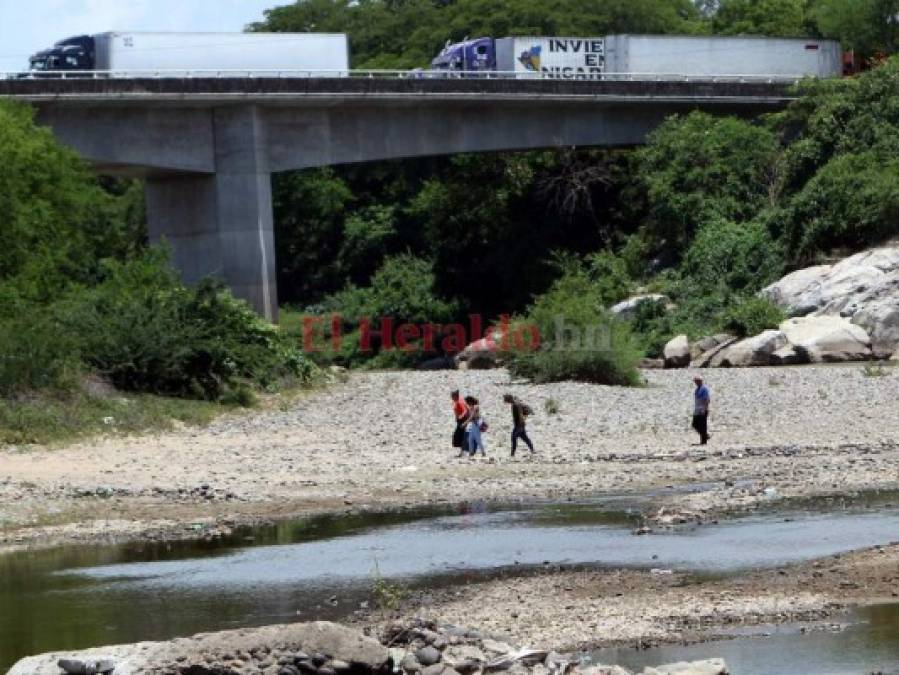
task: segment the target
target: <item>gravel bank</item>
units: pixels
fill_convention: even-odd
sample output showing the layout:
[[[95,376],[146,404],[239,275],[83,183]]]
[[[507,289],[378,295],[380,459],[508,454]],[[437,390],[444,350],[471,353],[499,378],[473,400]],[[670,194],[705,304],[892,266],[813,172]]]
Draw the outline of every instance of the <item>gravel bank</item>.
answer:
[[[664,505],[669,512],[688,509],[701,519],[771,501],[771,496],[791,497],[899,487],[899,450],[893,421],[899,417],[898,376],[865,377],[860,365],[790,368],[703,371],[713,395],[710,445],[699,448],[689,427],[693,371],[646,371],[647,387],[630,389],[571,383],[538,385],[511,382],[506,371],[365,373],[266,413],[220,419],[208,427],[135,438],[110,437],[55,450],[7,447],[0,451],[0,549],[42,543],[150,536],[181,536],[231,524],[319,511],[384,507],[469,499],[557,498],[609,491],[617,492],[701,482],[711,484],[702,494],[671,496]],[[455,387],[479,397],[491,427],[485,436],[489,457],[477,460],[457,459],[449,444],[452,425],[448,392]],[[536,411],[528,426],[539,452],[508,457],[510,416],[500,397],[508,391],[530,403]],[[544,412],[549,400],[559,409],[558,415]]]
[[[643,648],[665,643],[685,643],[706,641],[726,636],[727,628],[757,626],[761,634],[768,624],[839,619],[842,610],[850,606],[899,601],[899,543],[791,566],[720,579],[701,579],[682,574],[661,574],[637,570],[552,570],[536,575],[471,584],[443,591],[431,591],[409,599],[402,613],[407,616],[422,616],[438,622],[467,622],[509,641],[533,645],[552,645],[557,649],[586,649],[622,645]]]

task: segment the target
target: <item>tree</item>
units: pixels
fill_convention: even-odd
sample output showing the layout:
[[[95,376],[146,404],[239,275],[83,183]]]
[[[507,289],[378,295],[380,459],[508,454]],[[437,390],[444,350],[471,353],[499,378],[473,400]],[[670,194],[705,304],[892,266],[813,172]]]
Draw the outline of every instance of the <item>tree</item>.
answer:
[[[689,33],[701,30],[700,13],[690,0],[556,0],[544,3],[525,3],[515,0],[458,0],[454,2],[434,2],[430,0],[359,0],[302,0],[266,11],[264,21],[252,25],[251,30],[274,31],[323,31],[346,32],[350,40],[351,61],[354,68],[408,68],[427,65],[447,41],[460,41],[467,37],[483,36],[498,37],[522,35],[604,35],[614,33]]]
[[[808,34],[805,12],[805,0],[722,0],[712,18],[712,26],[715,33],[727,35],[750,34],[774,36],[791,36],[796,37]]]
[[[825,36],[840,39],[846,48],[855,50],[861,57],[871,57],[880,54],[888,55],[895,54],[899,48],[899,0],[817,0],[814,9],[814,16],[821,31]]]
[[[132,250],[144,230],[139,197],[123,183],[108,183],[119,196],[104,191],[75,153],[56,142],[49,130],[35,126],[31,109],[22,105],[0,101],[0,282],[15,283],[19,291],[34,299],[49,299],[71,281],[90,281],[95,276],[100,258],[125,255]]]
[[[733,118],[717,118],[704,113],[695,112],[684,118],[673,117],[650,135],[647,145],[636,153],[635,171],[645,188],[649,214],[648,232],[677,256],[683,251],[703,223],[715,219],[745,222],[753,218],[770,200],[770,191],[778,149],[777,136],[766,128]]]

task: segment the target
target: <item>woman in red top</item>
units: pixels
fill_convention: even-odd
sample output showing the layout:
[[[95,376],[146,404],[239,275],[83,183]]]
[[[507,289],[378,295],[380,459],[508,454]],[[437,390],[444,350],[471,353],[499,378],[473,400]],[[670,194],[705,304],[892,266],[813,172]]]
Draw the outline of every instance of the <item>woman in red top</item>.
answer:
[[[451,394],[454,415],[456,423],[456,427],[453,434],[453,446],[460,449],[459,457],[463,456],[468,448],[468,441],[466,427],[471,414],[468,406],[460,396],[458,390],[453,390]]]

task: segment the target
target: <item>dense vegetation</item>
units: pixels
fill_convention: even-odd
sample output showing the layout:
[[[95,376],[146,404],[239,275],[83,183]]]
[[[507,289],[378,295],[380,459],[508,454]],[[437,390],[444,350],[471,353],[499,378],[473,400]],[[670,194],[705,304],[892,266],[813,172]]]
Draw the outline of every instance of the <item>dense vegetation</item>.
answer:
[[[165,250],[146,247],[140,184],[93,179],[75,154],[61,147],[47,130],[35,127],[29,108],[0,102],[0,346],[0,440],[25,441],[46,439],[104,425],[122,429],[140,428],[172,416],[184,419],[205,419],[212,409],[204,404],[176,406],[140,396],[125,400],[109,391],[111,384],[123,391],[241,405],[252,403],[255,390],[308,379],[313,368],[297,347],[212,280],[190,289],[183,287],[169,266]]]
[[[0,398],[0,434],[6,439],[29,440],[84,427],[85,417],[135,429],[163,415],[208,416],[211,403],[250,403],[254,391],[308,379],[313,367],[301,350],[300,312],[328,317],[316,339],[329,346],[337,333],[339,348],[311,354],[312,359],[382,367],[413,365],[426,356],[420,334],[408,350],[383,350],[377,334],[370,352],[359,348],[360,319],[390,316],[395,324],[465,324],[473,313],[486,325],[506,314],[516,327],[539,327],[542,349],[507,354],[513,372],[538,380],[569,378],[627,384],[636,382],[634,364],[641,354],[656,355],[672,333],[755,332],[782,320],[780,312],[755,296],[759,288],[789,269],[838,252],[856,250],[894,235],[899,212],[899,61],[890,60],[860,76],[842,81],[804,83],[801,100],[783,113],[752,121],[695,114],[669,120],[638,150],[581,149],[457,156],[337,167],[277,175],[273,185],[280,297],[289,305],[282,331],[264,323],[212,281],[184,289],[166,265],[165,252],[147,247],[140,183],[90,177],[78,159],[33,124],[29,109],[0,104]],[[303,0],[270,10],[255,30],[348,32],[355,67],[402,68],[425,65],[446,41],[477,35],[544,34],[600,35],[615,32],[761,34],[836,37],[872,62],[896,50],[899,0],[567,0],[525,4],[499,0]],[[85,392],[85,377],[93,372],[139,401],[158,394],[201,402],[191,412],[158,403],[129,407]],[[634,292],[662,292],[669,300],[643,304],[628,325],[612,320],[606,308]],[[591,349],[569,349],[575,336]],[[340,315],[335,332],[329,316]]]

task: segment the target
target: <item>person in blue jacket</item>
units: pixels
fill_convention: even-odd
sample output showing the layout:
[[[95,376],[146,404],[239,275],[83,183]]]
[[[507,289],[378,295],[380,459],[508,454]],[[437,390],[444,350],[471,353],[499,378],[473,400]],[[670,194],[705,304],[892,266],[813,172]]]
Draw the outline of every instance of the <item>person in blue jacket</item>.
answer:
[[[694,392],[694,409],[692,427],[696,430],[700,437],[700,444],[706,445],[710,437],[708,433],[708,416],[710,404],[710,392],[707,386],[703,383],[703,379],[698,376],[694,378],[695,389]]]

